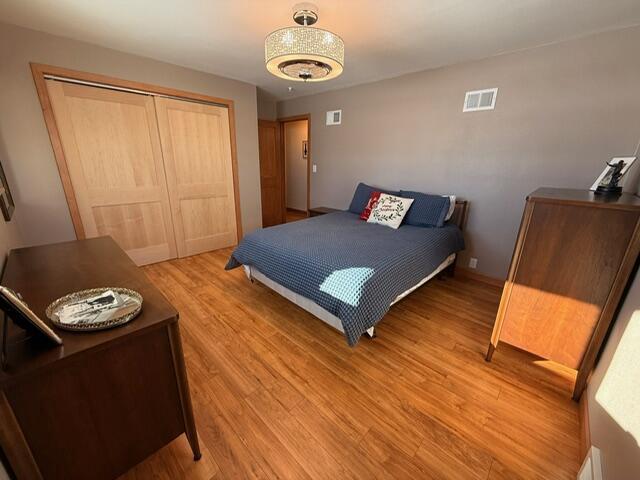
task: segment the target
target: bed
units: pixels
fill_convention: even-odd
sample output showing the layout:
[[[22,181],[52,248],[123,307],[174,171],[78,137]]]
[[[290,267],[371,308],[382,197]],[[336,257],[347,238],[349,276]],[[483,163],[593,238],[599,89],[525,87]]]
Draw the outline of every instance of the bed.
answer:
[[[346,210],[258,230],[244,237],[232,254],[226,266],[227,270],[243,266],[249,279],[259,281],[343,333],[349,345],[354,346],[363,334],[373,337],[376,325],[394,304],[447,268],[452,269],[458,252],[464,248],[462,228],[466,212],[466,202],[458,200],[451,218],[442,228],[429,228],[403,224],[398,230],[362,221],[358,215]]]

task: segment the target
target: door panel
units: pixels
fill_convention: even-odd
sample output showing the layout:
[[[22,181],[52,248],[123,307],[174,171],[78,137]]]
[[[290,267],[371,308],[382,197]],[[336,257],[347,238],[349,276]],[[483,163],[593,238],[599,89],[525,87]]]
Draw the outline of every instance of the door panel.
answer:
[[[236,211],[228,108],[172,99],[155,97],[155,101],[173,219],[178,255],[182,257],[234,245],[237,241]]]
[[[279,122],[259,120],[259,147],[261,195],[263,228],[286,222],[284,180],[284,165],[281,153],[281,134]]]
[[[51,80],[46,80],[47,86],[85,233],[88,238],[103,235],[111,235],[138,265],[156,262],[176,257],[176,249],[153,99],[149,96]]]

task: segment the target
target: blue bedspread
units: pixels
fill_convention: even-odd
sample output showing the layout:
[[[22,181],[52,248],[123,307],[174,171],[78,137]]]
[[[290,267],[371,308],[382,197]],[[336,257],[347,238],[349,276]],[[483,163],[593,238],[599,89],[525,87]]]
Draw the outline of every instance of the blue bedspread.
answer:
[[[386,313],[397,296],[415,285],[430,274],[451,254],[465,248],[462,233],[456,225],[446,225],[441,228],[429,228],[404,225],[397,230],[361,220],[358,215],[348,212],[338,212],[258,230],[244,237],[228,261],[227,270],[246,264],[256,268],[269,278],[289,289],[313,301],[340,319],[349,345],[353,346],[367,329],[375,325]]]

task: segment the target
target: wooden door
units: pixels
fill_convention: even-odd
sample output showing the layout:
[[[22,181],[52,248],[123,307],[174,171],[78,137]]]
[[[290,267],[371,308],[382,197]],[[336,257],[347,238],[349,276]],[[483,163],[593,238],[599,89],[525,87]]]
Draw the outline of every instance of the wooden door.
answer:
[[[50,99],[85,234],[87,238],[110,234],[138,265],[156,262],[176,257],[176,249],[153,99],[149,96],[51,80],[46,80]]]
[[[259,120],[259,151],[261,188],[262,222],[264,228],[286,222],[285,196],[284,173],[284,165],[281,148],[281,131],[279,122]]]
[[[155,101],[159,128],[178,253],[182,257],[235,245],[238,239],[236,217],[236,211],[228,109],[224,107],[166,98],[156,97]]]

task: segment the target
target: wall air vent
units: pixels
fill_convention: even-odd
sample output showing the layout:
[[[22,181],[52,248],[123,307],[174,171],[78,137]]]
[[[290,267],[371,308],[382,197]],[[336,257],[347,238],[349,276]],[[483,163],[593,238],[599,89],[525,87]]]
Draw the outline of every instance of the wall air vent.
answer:
[[[468,112],[488,110],[494,109],[498,90],[498,88],[480,90],[466,92],[464,104],[463,108],[463,112]]]
[[[342,112],[341,110],[337,110],[333,111],[328,111],[326,114],[326,125],[339,125],[341,124]]]

